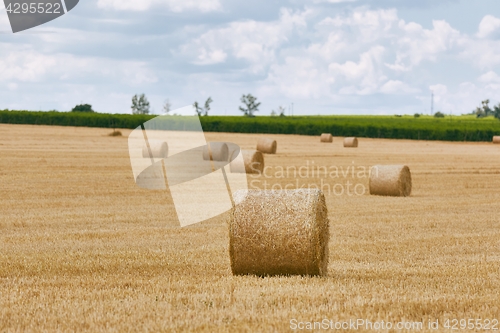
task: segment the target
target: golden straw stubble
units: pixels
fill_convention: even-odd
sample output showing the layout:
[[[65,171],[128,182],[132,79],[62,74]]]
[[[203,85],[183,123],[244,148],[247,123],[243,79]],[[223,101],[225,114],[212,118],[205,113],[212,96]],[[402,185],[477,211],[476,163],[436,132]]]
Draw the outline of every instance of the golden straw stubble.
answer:
[[[230,164],[230,169],[232,173],[237,173],[258,174],[262,173],[264,168],[264,158],[263,154],[259,151],[253,150],[240,150],[243,158],[243,165],[240,159],[232,159],[236,156],[231,156],[232,160]]]
[[[203,159],[205,160],[222,161],[228,161],[229,153],[228,147],[226,143],[224,142],[209,142],[203,149]]]
[[[329,143],[333,142],[333,138],[332,134],[328,133],[325,133],[321,134],[320,138],[320,142],[325,143]]]
[[[500,136],[494,136],[493,139],[493,143],[498,144],[500,144]]]
[[[371,168],[370,173],[369,184],[370,194],[374,195],[389,196],[408,196],[411,194],[412,186],[411,172],[408,166],[404,165],[376,165]]]
[[[149,141],[148,139],[149,148],[149,150],[147,144],[144,144],[142,150],[142,154],[143,158],[166,158],[168,155],[168,144],[162,140],[150,139]]]
[[[236,275],[252,274],[260,276],[273,275],[316,275],[325,276],[327,272],[328,257],[329,223],[324,195],[319,189],[297,189],[295,190],[241,190],[234,193],[235,207],[232,211],[229,229],[229,248],[232,272]]]
[[[257,145],[257,150],[263,153],[270,154],[276,154],[277,148],[277,141],[269,138],[259,138]]]
[[[358,139],[355,137],[348,137],[344,138],[343,146],[347,148],[357,148],[358,146]]]

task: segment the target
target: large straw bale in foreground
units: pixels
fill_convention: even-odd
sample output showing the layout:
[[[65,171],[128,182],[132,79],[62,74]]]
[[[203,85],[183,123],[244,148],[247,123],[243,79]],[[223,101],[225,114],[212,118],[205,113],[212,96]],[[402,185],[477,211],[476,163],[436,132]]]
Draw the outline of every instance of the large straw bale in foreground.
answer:
[[[263,155],[260,151],[252,150],[241,150],[242,155],[244,164],[241,164],[241,160],[232,158],[235,156],[231,156],[231,159],[233,159],[230,164],[230,169],[232,173],[240,173],[255,174],[259,174],[263,172],[264,164],[264,159]]]
[[[152,140],[148,140],[149,146],[151,150],[151,152],[149,151],[148,146],[144,143],[142,150],[142,154],[143,158],[167,158],[168,156],[168,146],[166,142],[161,140],[150,139]]]
[[[358,146],[358,139],[355,137],[348,137],[344,138],[343,146],[349,148],[357,148]]]
[[[332,134],[328,133],[325,133],[321,134],[320,138],[320,142],[325,143],[329,143],[333,142],[333,138]]]
[[[315,189],[277,190],[245,190],[234,192],[234,198],[236,206],[232,211],[230,223],[230,256],[232,272],[236,275],[247,274],[253,274],[261,276],[270,275],[327,275],[329,224],[324,195],[320,190]]]
[[[411,172],[407,165],[376,165],[371,168],[370,173],[369,184],[370,194],[374,195],[393,196],[410,196],[412,188]]]
[[[493,143],[498,144],[500,144],[500,136],[494,136],[493,139]]]
[[[203,159],[205,160],[220,161],[228,161],[229,153],[228,147],[226,143],[224,142],[209,142],[203,149]]]
[[[260,138],[258,141],[257,146],[257,150],[263,153],[272,154],[276,154],[277,148],[277,141],[269,138]]]

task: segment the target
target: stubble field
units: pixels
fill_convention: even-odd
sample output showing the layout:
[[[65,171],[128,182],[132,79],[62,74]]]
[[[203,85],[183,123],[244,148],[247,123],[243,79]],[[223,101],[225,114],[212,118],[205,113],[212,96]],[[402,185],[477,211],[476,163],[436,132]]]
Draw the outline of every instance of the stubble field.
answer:
[[[169,192],[139,189],[134,182],[128,156],[127,140],[128,130],[123,130],[124,137],[108,137],[109,129],[59,127],[0,124],[0,332],[86,331],[93,332],[161,331],[240,332],[288,332],[293,323],[329,320],[340,322],[359,319],[375,322],[422,322],[425,331],[429,321],[439,320],[439,331],[450,331],[443,326],[447,319],[500,319],[500,146],[487,143],[459,143],[395,140],[361,139],[358,149],[342,148],[342,138],[335,138],[332,144],[319,143],[319,137],[270,135],[278,140],[278,155],[265,157],[266,174],[249,178],[251,187],[322,186],[326,196],[330,228],[328,278],[231,276],[228,249],[227,214],[180,229]],[[407,164],[412,172],[413,194],[406,198],[377,197],[368,195],[367,169],[373,164]],[[254,148],[258,135],[207,133],[207,140],[234,142],[244,148]]]

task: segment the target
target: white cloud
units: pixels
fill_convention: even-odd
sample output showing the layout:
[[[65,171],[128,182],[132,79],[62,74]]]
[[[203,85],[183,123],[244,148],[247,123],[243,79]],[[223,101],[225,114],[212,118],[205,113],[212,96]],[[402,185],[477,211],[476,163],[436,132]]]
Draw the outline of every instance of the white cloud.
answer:
[[[381,93],[393,95],[392,94],[398,95],[396,94],[405,94],[416,93],[420,92],[420,90],[415,88],[413,88],[399,80],[389,80],[381,86],[379,92],[380,90]]]
[[[478,85],[468,81],[460,83],[456,89],[450,89],[446,84],[438,84],[432,85],[428,88],[434,92],[434,112],[439,111],[449,114],[449,113],[458,114],[470,113],[478,106],[482,100],[490,98],[491,100],[491,104],[497,104],[499,100],[493,100],[494,96],[498,96],[498,92],[500,91],[500,84],[492,84]],[[425,102],[429,102],[427,99]]]
[[[317,27],[328,27],[333,30],[341,30],[348,34],[355,35],[355,40],[356,44],[363,43],[369,43],[377,39],[391,36],[391,31],[398,22],[397,11],[394,9],[383,10],[385,9],[375,10],[370,10],[364,6],[356,9],[349,15],[339,15],[335,17],[328,17],[324,19],[317,24]]]
[[[484,16],[475,33],[464,33],[444,20],[435,20],[429,28],[421,21],[402,21],[396,9],[387,9],[387,5],[398,1],[385,1],[381,10],[365,6],[353,8],[353,3],[368,3],[364,1],[321,0],[287,1],[279,12],[272,6],[261,8],[274,8],[263,16],[259,10],[238,14],[239,19],[228,21],[231,10],[239,6],[229,6],[223,16],[201,16],[195,21],[186,15],[179,15],[164,34],[158,34],[158,18],[151,19],[153,10],[178,12],[193,11],[203,12],[222,11],[222,0],[197,1],[193,0],[96,0],[102,15],[97,19],[86,17],[94,28],[63,26],[64,18],[56,25],[46,25],[43,34],[21,34],[14,39],[10,37],[11,44],[0,43],[0,83],[5,93],[1,97],[10,105],[33,99],[43,98],[57,100],[45,91],[62,91],[69,86],[71,101],[61,107],[69,107],[79,95],[86,94],[101,98],[97,104],[113,110],[114,106],[120,104],[120,110],[128,107],[130,96],[139,87],[153,101],[158,100],[157,110],[161,110],[161,101],[170,96],[178,105],[190,104],[193,100],[215,96],[214,109],[226,102],[228,114],[237,114],[238,97],[244,92],[256,93],[266,109],[291,101],[312,107],[307,112],[318,113],[317,108],[343,101],[345,106],[335,105],[335,110],[344,109],[347,114],[355,104],[362,112],[423,112],[430,104],[429,86],[435,90],[435,110],[461,112],[471,111],[482,98],[494,99],[500,91],[500,19],[490,15]],[[0,31],[11,31],[7,15],[0,9]],[[128,20],[129,15],[113,11],[142,11],[136,20]],[[141,45],[140,51],[124,52],[123,45]],[[335,6],[316,5],[320,3],[346,3]],[[433,18],[436,13],[429,10],[427,18]],[[28,90],[38,86],[38,95]]]
[[[219,0],[205,0],[201,1],[195,0],[98,0],[97,4],[99,8],[107,9],[131,11],[145,11],[155,6],[163,6],[174,12],[181,12],[191,10],[197,10],[203,12],[208,12],[222,9]]]
[[[490,83],[492,82],[496,83],[500,83],[500,76],[493,71],[490,71],[482,75],[478,78],[478,81],[486,83]]]
[[[335,79],[325,70],[319,68],[313,60],[299,57],[286,57],[284,64],[278,65],[272,65],[267,78],[259,92],[266,96],[271,96],[277,94],[286,96],[290,98],[301,99],[313,99],[331,95],[330,88]]]
[[[497,37],[500,33],[500,19],[495,17],[491,15],[486,15],[482,20],[480,23],[477,35],[480,38]]]
[[[475,66],[483,70],[486,69],[491,69],[500,64],[500,40],[480,40],[468,37],[463,39],[462,43],[462,51],[459,53],[459,57],[469,62]]]
[[[381,83],[387,80],[387,78],[383,73],[380,65],[382,61],[385,50],[383,46],[376,46],[360,55],[359,62],[347,61],[343,64],[333,63],[329,65],[329,71],[333,74],[335,78],[342,75],[350,85],[341,89],[339,93],[346,94],[350,94],[355,93],[360,95],[364,95],[374,93],[377,91]]]
[[[407,24],[401,19],[398,26],[399,30],[398,35],[394,40],[397,46],[395,54],[396,60],[393,64],[386,64],[387,67],[396,71],[410,71],[414,66],[418,66],[423,61],[437,61],[438,56],[450,50],[457,45],[460,39],[460,32],[454,29],[446,21],[433,21],[433,29],[424,29],[421,25],[411,22]]]
[[[111,82],[116,82],[125,83],[131,86],[135,86],[146,83],[152,83],[158,80],[154,72],[147,68],[145,63],[134,61],[129,61],[90,57],[79,57],[69,54],[60,53],[47,55],[26,48],[24,49],[10,52],[0,58],[0,81],[10,82],[14,81],[23,82],[43,82],[47,80],[66,82],[72,82],[90,77],[94,80],[101,80],[105,79]]]
[[[230,57],[235,59],[244,60],[250,63],[252,72],[257,72],[263,70],[267,64],[274,60],[276,55],[275,52],[279,47],[288,41],[288,36],[298,27],[305,27],[307,12],[293,13],[287,10],[282,10],[279,21],[267,22],[258,22],[253,20],[232,22],[226,27],[209,30],[193,40],[185,44],[180,47],[179,53],[190,58],[194,64],[205,65],[225,62]]]
[[[222,50],[218,49],[206,50],[208,49],[203,48],[199,50],[199,53],[196,60],[195,61],[196,64],[205,65],[215,64],[220,63],[225,61],[227,57],[227,53]]]

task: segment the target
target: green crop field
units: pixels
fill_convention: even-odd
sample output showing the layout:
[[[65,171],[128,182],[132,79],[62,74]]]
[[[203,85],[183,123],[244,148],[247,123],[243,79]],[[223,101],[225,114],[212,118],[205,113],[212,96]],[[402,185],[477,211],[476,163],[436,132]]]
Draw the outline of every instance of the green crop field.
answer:
[[[493,135],[500,135],[500,121],[492,117],[478,119],[471,115],[462,116],[448,116],[444,118],[436,118],[429,116],[421,116],[417,118],[410,116],[314,116],[276,117],[260,116],[256,117],[230,116],[215,116],[201,117],[201,121],[204,131],[211,132],[256,133],[285,134],[316,135],[323,133],[330,133],[336,136],[351,136],[377,138],[459,141],[491,141]],[[124,128],[133,129],[158,115],[151,115],[105,114],[100,113],[11,111],[4,110],[0,112],[0,123],[13,124],[28,124],[117,128]],[[179,116],[168,116],[173,130]]]

